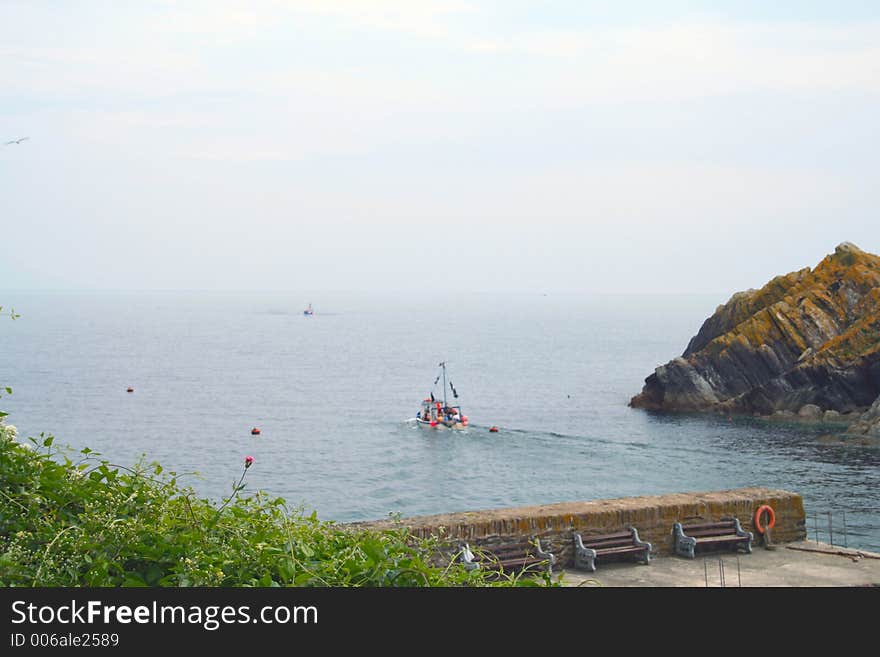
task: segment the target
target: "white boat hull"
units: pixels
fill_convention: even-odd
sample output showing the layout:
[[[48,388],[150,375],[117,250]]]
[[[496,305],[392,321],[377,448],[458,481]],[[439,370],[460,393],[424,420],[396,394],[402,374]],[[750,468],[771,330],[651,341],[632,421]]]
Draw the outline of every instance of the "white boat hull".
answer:
[[[427,428],[438,429],[445,428],[461,430],[467,428],[467,425],[460,421],[447,423],[448,422],[440,421],[433,422],[425,420],[421,418],[416,418],[417,423],[419,426],[423,426]]]

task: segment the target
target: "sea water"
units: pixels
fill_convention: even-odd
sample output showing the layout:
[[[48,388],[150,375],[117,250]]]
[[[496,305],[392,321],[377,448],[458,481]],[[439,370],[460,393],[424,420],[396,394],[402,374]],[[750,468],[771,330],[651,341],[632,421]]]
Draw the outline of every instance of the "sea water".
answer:
[[[118,465],[156,460],[203,496],[218,500],[228,496],[248,454],[256,459],[246,478],[247,490],[262,489],[329,520],[346,521],[570,501],[759,486],[795,491],[804,497],[809,537],[829,541],[829,511],[835,543],[852,547],[880,551],[880,448],[829,437],[832,428],[709,415],[654,414],[626,406],[655,367],[678,355],[724,296],[615,296],[462,294],[453,291],[407,296],[334,292],[243,293],[189,292],[40,293],[3,292],[0,303],[22,315],[15,321],[0,317],[0,383],[15,390],[0,402],[22,437],[50,433],[72,449],[91,448]],[[464,432],[421,427],[412,422],[421,401],[432,393],[442,400],[442,379],[433,387],[443,360],[450,380],[470,425]],[[302,314],[311,301],[315,315]]]

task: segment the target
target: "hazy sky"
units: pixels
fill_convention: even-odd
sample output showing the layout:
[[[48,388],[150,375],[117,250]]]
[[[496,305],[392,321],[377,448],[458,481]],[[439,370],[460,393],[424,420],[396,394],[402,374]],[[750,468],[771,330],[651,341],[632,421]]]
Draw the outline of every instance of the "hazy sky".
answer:
[[[30,140],[0,148],[0,289],[423,289],[564,292],[708,292],[725,294],[762,284],[773,275],[815,264],[844,239],[880,253],[880,4],[873,0],[601,1],[436,0],[90,1],[0,0],[0,143],[28,135]]]

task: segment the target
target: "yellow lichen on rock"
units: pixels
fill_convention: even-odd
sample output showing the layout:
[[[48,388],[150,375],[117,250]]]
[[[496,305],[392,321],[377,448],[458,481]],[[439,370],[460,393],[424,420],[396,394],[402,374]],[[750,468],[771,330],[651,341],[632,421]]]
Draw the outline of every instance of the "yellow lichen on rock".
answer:
[[[690,342],[682,357],[660,367],[647,379],[641,394],[632,399],[631,406],[672,410],[720,409],[749,412],[798,411],[807,404],[828,411],[850,412],[867,408],[880,393],[880,258],[849,243],[842,243],[813,269],[807,268],[771,279],[762,289],[735,293],[727,303],[718,307]]]

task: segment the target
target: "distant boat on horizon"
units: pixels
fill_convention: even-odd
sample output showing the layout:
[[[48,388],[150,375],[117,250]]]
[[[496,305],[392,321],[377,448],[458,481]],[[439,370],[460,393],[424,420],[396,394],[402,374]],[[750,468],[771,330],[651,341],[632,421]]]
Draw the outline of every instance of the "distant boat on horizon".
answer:
[[[309,303],[307,308],[303,311],[304,316],[312,316],[314,315],[314,311],[311,303]]]

